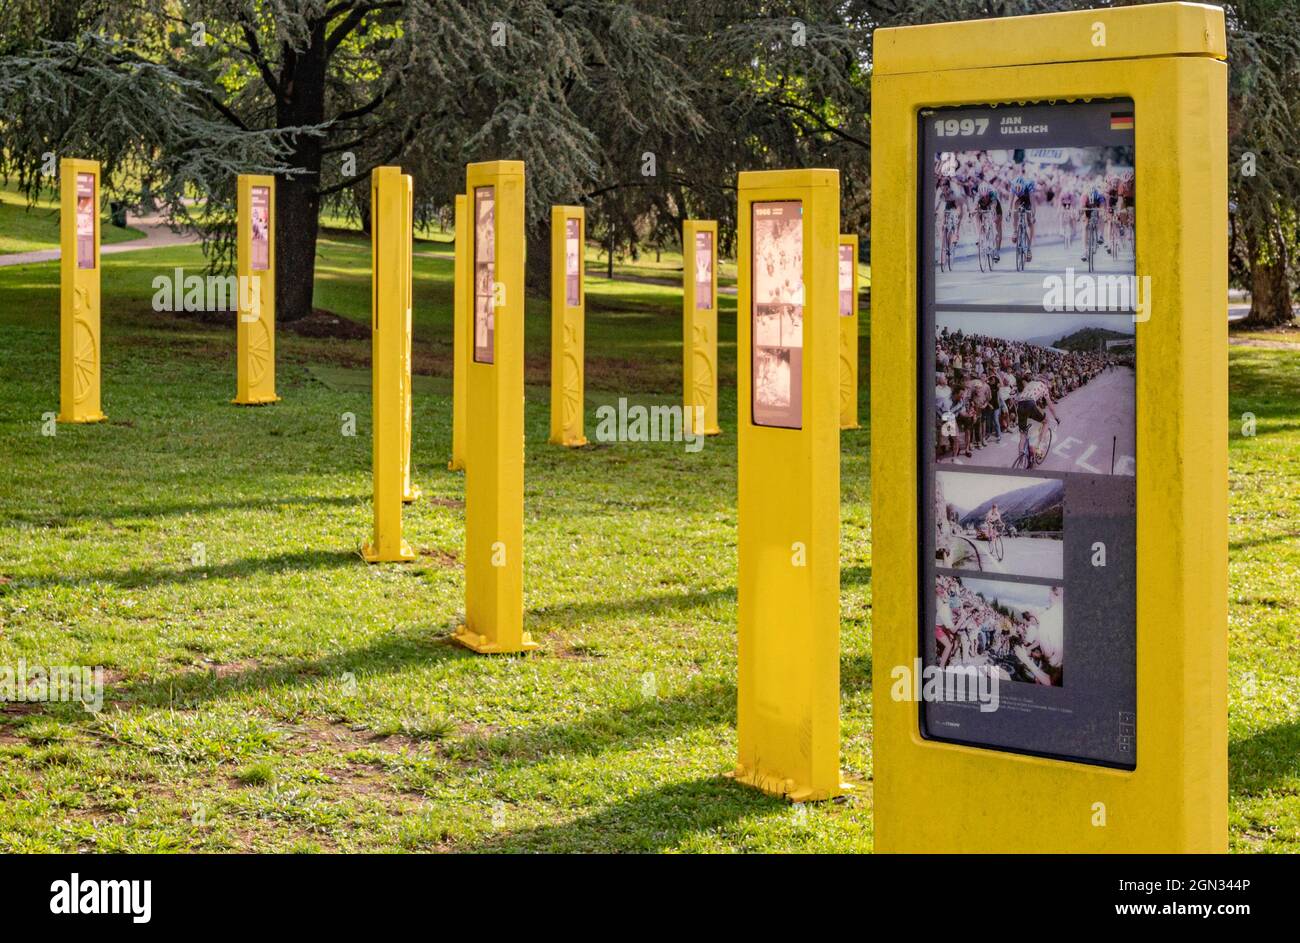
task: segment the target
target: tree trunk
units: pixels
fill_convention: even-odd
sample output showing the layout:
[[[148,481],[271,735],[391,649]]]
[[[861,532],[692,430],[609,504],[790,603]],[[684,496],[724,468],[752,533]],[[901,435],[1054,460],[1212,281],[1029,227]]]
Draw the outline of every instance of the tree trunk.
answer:
[[[1263,326],[1276,326],[1290,323],[1293,319],[1292,295],[1288,275],[1288,257],[1285,235],[1276,227],[1264,236],[1263,245],[1256,245],[1251,255],[1251,308],[1245,323]]]
[[[534,295],[549,298],[551,283],[551,246],[550,221],[548,217],[542,224],[526,227],[526,254],[525,275],[526,289]]]
[[[308,316],[312,310],[316,248],[319,228],[320,195],[319,188],[322,153],[322,139],[305,135],[298,138],[288,162],[306,172],[281,177],[277,180],[276,209],[276,318],[281,321],[295,321]],[[325,21],[319,20],[313,24],[310,46],[300,51],[286,45],[283,49],[282,68],[279,77],[280,93],[277,99],[277,126],[281,128],[318,124],[323,122],[326,72]]]

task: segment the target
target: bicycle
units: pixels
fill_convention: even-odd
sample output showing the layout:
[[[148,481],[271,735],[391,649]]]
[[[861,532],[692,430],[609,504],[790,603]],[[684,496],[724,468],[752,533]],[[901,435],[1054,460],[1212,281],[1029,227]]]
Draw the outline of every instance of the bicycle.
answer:
[[[983,210],[978,213],[979,224],[978,229],[978,256],[981,271],[992,272],[994,264],[996,230],[992,212],[988,210]]]
[[[1028,255],[1030,250],[1029,243],[1028,222],[1025,209],[1017,210],[1016,263],[1016,271],[1024,271]]]
[[[1087,220],[1085,231],[1085,247],[1088,272],[1092,274],[1095,270],[1095,254],[1098,241],[1098,222],[1096,218],[1096,210],[1086,210]]]
[[[1030,431],[1026,431],[1022,438],[1022,444],[1012,467],[1016,469],[1030,470],[1041,465],[1045,460],[1050,451],[1052,440],[1052,430],[1046,421],[1036,422],[1030,421]],[[1033,424],[1038,426],[1038,439],[1040,447],[1031,444]]]
[[[942,240],[939,263],[941,271],[951,272],[953,268],[952,261],[952,249],[957,239],[957,226],[955,210],[949,207],[945,207],[943,217],[942,232],[941,236]]]
[[[1003,561],[1005,552],[1002,536],[1002,525],[991,526],[988,541],[990,551],[994,558],[999,562]]]

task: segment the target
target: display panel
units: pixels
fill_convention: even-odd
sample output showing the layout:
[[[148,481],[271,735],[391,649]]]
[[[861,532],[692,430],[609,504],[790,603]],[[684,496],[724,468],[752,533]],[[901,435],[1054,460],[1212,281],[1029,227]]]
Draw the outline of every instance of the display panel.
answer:
[[[839,312],[841,316],[849,317],[853,316],[853,288],[855,259],[852,245],[840,244],[838,248],[838,272]]]
[[[694,271],[695,285],[695,309],[700,310],[712,310],[714,304],[713,293],[713,233],[709,231],[697,231],[695,235],[694,251],[695,255]]]
[[[270,239],[269,222],[270,188],[265,186],[255,186],[251,187],[250,214],[251,268],[255,271],[265,271],[269,269]]]
[[[566,234],[566,306],[575,307],[581,305],[581,268],[582,256],[581,223],[578,219],[571,218],[565,220]]]
[[[82,269],[95,269],[95,231],[96,221],[95,176],[90,173],[77,173],[76,232],[77,256],[77,268]]]
[[[474,188],[475,216],[473,258],[474,262],[474,296],[473,341],[474,361],[481,363],[494,363],[495,273],[495,226],[494,213],[495,201],[494,186]]]
[[[754,424],[795,429],[801,428],[802,408],[802,363],[804,302],[802,205],[800,201],[758,202],[752,205],[752,410]]]
[[[1145,286],[1136,276],[1134,109],[1130,100],[1064,104],[936,109],[920,113],[919,400],[930,414],[919,426],[921,649],[926,668],[987,672],[1000,685],[997,710],[941,697],[922,701],[920,723],[926,737],[1124,768],[1135,768],[1136,690],[1136,313],[1142,310]]]

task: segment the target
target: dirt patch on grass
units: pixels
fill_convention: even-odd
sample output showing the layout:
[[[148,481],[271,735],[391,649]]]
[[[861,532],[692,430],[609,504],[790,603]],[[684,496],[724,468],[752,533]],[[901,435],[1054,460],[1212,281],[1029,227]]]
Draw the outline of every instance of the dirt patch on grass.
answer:
[[[452,568],[460,567],[461,564],[458,558],[454,553],[435,547],[421,547],[418,551],[419,556],[430,559],[436,564],[443,567]]]
[[[369,326],[320,308],[314,308],[307,317],[291,321],[277,320],[276,330],[286,331],[303,337],[319,339],[343,339],[350,340],[369,339],[371,335]],[[174,311],[175,318],[210,327],[232,329],[236,327],[237,312],[233,310]]]
[[[1300,349],[1300,322],[1272,327],[1255,327],[1242,322],[1236,322],[1229,327],[1229,343],[1233,345],[1270,349]]]

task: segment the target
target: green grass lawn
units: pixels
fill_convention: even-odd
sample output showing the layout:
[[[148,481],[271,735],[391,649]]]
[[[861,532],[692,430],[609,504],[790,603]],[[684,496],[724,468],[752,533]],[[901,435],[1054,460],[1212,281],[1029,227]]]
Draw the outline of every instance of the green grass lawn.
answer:
[[[722,434],[693,455],[675,446],[622,444],[570,451],[547,445],[547,302],[530,297],[527,310],[525,626],[544,647],[533,656],[481,658],[447,641],[463,601],[463,476],[445,470],[450,446],[450,261],[416,257],[414,477],[426,496],[405,512],[405,535],[421,553],[413,565],[365,566],[357,551],[371,529],[368,342],[279,336],[279,405],[256,409],[234,408],[234,333],[149,310],[152,276],[202,264],[196,246],[117,255],[104,259],[104,423],[40,435],[42,414],[58,409],[57,264],[0,268],[0,451],[8,465],[0,492],[0,664],[103,664],[108,672],[105,708],[95,716],[74,705],[8,705],[0,714],[0,850],[480,850],[869,851],[872,846],[871,784],[869,430],[842,435],[842,768],[860,787],[847,800],[798,809],[724,779],[735,757],[735,298],[720,297]],[[1254,413],[1256,436],[1232,435],[1231,804],[1233,849],[1300,850],[1300,705],[1297,701],[1296,577],[1300,562],[1296,467],[1300,467],[1300,351],[1234,347],[1231,414]],[[596,404],[622,394],[641,402],[677,401],[681,297],[670,287],[590,277],[588,284],[588,427]],[[316,304],[364,322],[369,315],[368,246],[341,235],[322,242]],[[346,413],[356,415],[356,437],[341,435]]]
[[[58,199],[42,199],[29,208],[25,197],[18,193],[13,183],[6,185],[0,184],[0,254],[14,253],[58,248],[60,235]],[[105,245],[143,238],[144,233],[132,227],[120,228],[112,225],[106,214],[101,221],[101,244]]]

